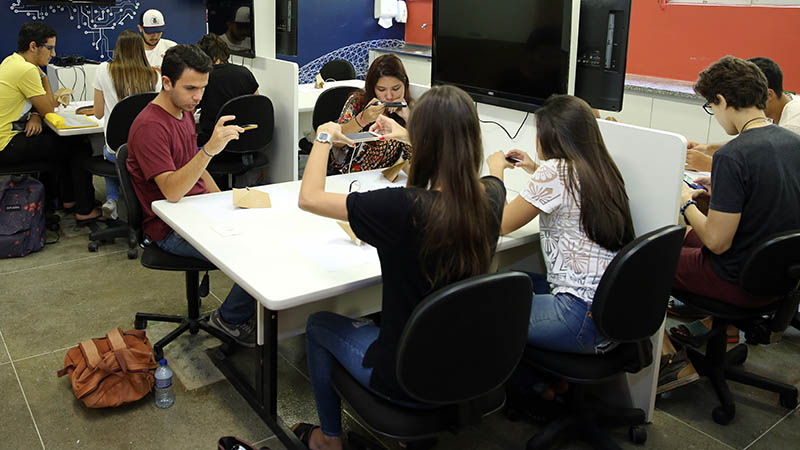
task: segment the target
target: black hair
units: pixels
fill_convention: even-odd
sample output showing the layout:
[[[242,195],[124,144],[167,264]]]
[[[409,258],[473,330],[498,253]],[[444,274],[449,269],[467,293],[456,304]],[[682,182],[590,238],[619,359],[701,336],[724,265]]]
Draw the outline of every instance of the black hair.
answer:
[[[199,48],[203,51],[214,61],[218,61],[227,62],[230,56],[230,50],[227,44],[217,34],[209,33],[200,39],[197,44]]]
[[[44,45],[49,38],[55,37],[57,33],[53,28],[46,24],[41,22],[29,22],[22,25],[18,35],[18,52],[22,53],[28,50],[30,42],[34,42],[39,46]]]
[[[764,57],[754,57],[747,60],[758,66],[764,74],[766,76],[768,88],[773,90],[778,98],[781,98],[783,94],[783,75],[780,66],[771,59]]]
[[[190,45],[178,44],[167,50],[164,56],[161,67],[161,74],[168,77],[173,85],[178,81],[186,68],[189,68],[201,73],[210,73],[213,67],[210,57],[195,45]]]
[[[755,107],[761,110],[765,109],[768,96],[768,88],[766,76],[756,64],[731,56],[725,56],[700,73],[699,78],[694,87],[695,92],[705,98],[709,103],[716,104],[720,102],[716,95],[721,95],[725,98],[727,105],[736,109]]]

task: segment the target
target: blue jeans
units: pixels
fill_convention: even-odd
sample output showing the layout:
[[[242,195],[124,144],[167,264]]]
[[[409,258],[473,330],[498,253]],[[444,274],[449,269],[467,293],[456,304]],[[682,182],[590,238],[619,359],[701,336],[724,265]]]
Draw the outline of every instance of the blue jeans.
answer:
[[[322,310],[308,317],[306,329],[306,346],[309,375],[322,431],[326,436],[337,437],[342,434],[341,417],[341,399],[333,387],[331,372],[335,359],[363,386],[369,388],[369,382],[373,369],[362,365],[365,353],[371,344],[377,339],[380,330],[375,325]]]
[[[220,314],[225,322],[233,324],[240,324],[245,322],[251,318],[255,312],[255,299],[235,283],[230,292],[219,309]],[[208,259],[204,256],[178,234],[172,230],[164,239],[154,242],[158,247],[167,252],[175,255],[188,257],[208,261]]]
[[[565,293],[553,294],[537,294],[533,296],[527,342],[534,346],[560,352],[582,354],[605,353],[617,345],[603,336],[597,331],[594,321],[589,314],[590,308],[588,304],[581,299],[573,295]]]
[[[106,198],[118,201],[119,195],[119,180],[114,177],[105,177],[106,191]],[[110,162],[115,163],[116,159],[116,154],[110,152],[108,145],[105,145],[103,151],[104,159]]]

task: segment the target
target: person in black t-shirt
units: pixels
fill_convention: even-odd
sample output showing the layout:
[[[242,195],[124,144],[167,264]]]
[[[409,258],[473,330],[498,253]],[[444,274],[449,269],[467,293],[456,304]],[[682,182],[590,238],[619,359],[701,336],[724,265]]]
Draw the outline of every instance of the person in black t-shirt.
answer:
[[[321,125],[305,170],[299,200],[299,208],[316,214],[349,222],[356,236],[377,249],[381,264],[383,283],[381,327],[328,312],[320,312],[309,316],[306,332],[309,372],[321,427],[298,423],[293,430],[307,446],[316,449],[341,449],[341,403],[331,383],[331,368],[335,359],[361,384],[383,398],[405,404],[413,403],[399,385],[395,375],[396,355],[399,339],[410,315],[419,302],[434,290],[468,277],[488,272],[498,237],[505,197],[503,182],[494,177],[478,178],[483,156],[480,126],[474,105],[466,92],[451,86],[433,87],[422,96],[410,116],[407,131],[390,118],[382,116],[371,129],[389,138],[411,143],[414,150],[407,188],[389,188],[363,193],[337,194],[325,192],[326,161],[333,142],[352,144],[342,133],[340,124],[330,123]]]
[[[259,85],[254,76],[246,67],[228,63],[230,51],[227,45],[217,34],[209,33],[199,40],[197,45],[212,59],[213,67],[199,107],[201,112],[199,124],[200,128],[198,135],[198,146],[203,146],[209,139],[213,131],[218,113],[222,106],[231,99],[245,94],[258,94]]]
[[[773,234],[800,228],[800,136],[770,123],[764,112],[768,95],[767,81],[761,70],[753,63],[727,55],[701,73],[694,90],[708,101],[703,108],[709,109],[729,135],[739,135],[714,153],[711,178],[698,181],[708,188],[708,192],[683,186],[681,210],[686,223],[692,227],[685,240],[673,287],[678,290],[687,291],[741,307],[758,307],[775,300],[752,296],[739,286],[740,267],[755,244]],[[707,217],[698,208],[693,199],[710,194],[709,210]]]

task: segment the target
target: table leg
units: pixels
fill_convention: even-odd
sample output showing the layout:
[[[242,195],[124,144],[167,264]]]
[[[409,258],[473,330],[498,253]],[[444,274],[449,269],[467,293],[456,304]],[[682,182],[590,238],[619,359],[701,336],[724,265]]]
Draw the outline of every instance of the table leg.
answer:
[[[259,304],[257,308],[262,308],[258,315],[262,323],[263,337],[263,345],[257,345],[257,363],[254,388],[246,379],[227,359],[226,355],[219,349],[209,349],[209,355],[214,363],[270,429],[288,449],[301,449],[305,448],[293,433],[282,421],[277,413],[277,400],[278,396],[277,381],[277,345],[278,313],[267,309]]]

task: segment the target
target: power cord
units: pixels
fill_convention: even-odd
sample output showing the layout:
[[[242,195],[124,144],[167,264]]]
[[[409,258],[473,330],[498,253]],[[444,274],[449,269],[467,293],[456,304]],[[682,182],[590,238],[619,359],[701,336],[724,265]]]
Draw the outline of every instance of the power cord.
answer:
[[[494,124],[501,128],[511,140],[515,140],[518,136],[524,124],[527,120],[530,114],[528,111],[516,132],[513,137],[504,126],[499,123],[495,121],[487,121],[479,119],[480,123],[489,123]],[[476,101],[475,104],[476,111],[477,113],[478,106]]]

